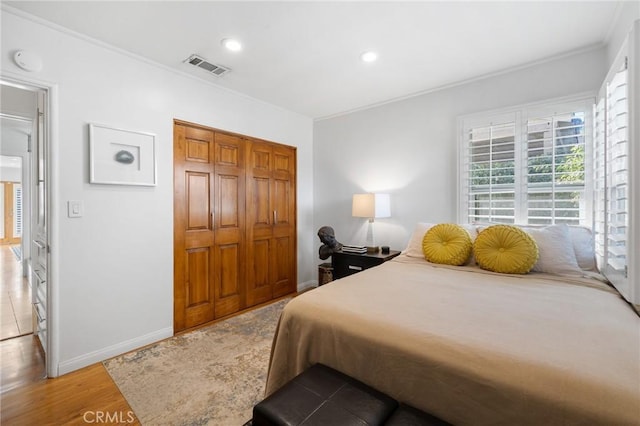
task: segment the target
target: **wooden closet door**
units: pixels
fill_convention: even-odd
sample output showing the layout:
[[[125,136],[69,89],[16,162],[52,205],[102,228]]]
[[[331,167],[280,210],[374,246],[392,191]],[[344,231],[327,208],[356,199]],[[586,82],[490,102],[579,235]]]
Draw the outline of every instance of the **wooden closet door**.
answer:
[[[295,150],[289,147],[273,145],[271,184],[272,188],[272,208],[274,215],[272,251],[273,297],[278,297],[297,291],[297,282],[296,207],[296,184],[295,179],[296,173],[295,169],[296,161]]]
[[[174,333],[215,319],[214,287],[215,251],[215,238],[213,224],[213,206],[212,191],[215,185],[214,174],[214,133],[208,130],[176,124],[174,128]]]
[[[273,230],[272,226],[273,214],[271,197],[273,189],[271,182],[272,149],[270,145],[256,141],[247,141],[247,148],[247,229],[247,306],[251,306],[273,299],[273,275],[271,258]]]
[[[245,231],[245,198],[244,141],[241,137],[215,132],[215,150],[214,225],[215,234],[214,257],[214,283],[215,317],[218,318],[239,311],[244,304],[243,295],[243,284],[245,280]]]
[[[247,305],[252,306],[296,291],[297,273],[295,171],[296,156],[294,148],[253,140],[249,144],[249,150],[247,170],[247,234],[248,238]]]
[[[297,282],[295,148],[257,140],[177,121],[174,125],[174,332],[184,330],[296,291]]]

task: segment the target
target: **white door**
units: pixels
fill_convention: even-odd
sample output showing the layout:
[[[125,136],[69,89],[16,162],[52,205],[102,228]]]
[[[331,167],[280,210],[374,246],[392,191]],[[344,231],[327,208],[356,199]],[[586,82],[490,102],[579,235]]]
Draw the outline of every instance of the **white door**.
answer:
[[[46,110],[45,92],[38,92],[38,107],[35,143],[32,149],[33,190],[32,209],[32,245],[31,249],[32,257],[32,295],[37,317],[34,331],[41,343],[46,354],[48,352],[47,325],[47,314],[48,310],[47,293],[49,254],[47,223],[48,213],[48,152],[46,140],[47,131],[45,114]]]

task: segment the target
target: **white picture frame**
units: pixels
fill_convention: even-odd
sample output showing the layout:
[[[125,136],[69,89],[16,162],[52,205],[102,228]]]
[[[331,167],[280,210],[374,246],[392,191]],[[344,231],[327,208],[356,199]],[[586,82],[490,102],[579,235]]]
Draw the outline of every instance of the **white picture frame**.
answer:
[[[90,183],[95,184],[157,186],[157,165],[155,139],[155,134],[120,129],[93,123],[89,123]]]

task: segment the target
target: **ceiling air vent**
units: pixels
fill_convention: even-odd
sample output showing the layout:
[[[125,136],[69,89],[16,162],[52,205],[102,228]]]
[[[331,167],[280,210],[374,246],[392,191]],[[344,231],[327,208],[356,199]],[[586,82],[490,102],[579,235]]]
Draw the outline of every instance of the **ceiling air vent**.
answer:
[[[228,68],[208,62],[203,58],[193,53],[190,57],[183,61],[190,64],[203,69],[208,72],[217,76],[220,76],[229,72],[230,70]]]

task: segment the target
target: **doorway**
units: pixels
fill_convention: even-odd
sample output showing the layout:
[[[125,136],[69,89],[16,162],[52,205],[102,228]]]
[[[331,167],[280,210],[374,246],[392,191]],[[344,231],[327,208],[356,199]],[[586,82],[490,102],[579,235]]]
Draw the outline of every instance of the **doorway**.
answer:
[[[1,218],[0,223],[0,245],[21,246],[22,224],[22,158],[2,155],[0,155],[0,214]]]
[[[23,221],[22,182],[23,178],[22,165],[22,157],[0,155],[0,256],[2,267],[2,278],[0,282],[0,300],[2,311],[0,319],[0,341],[30,334],[33,332],[31,300],[31,292],[26,274],[23,268],[22,245],[22,225]],[[3,126],[3,131],[8,127]]]
[[[44,87],[3,77],[0,80],[0,95],[2,102],[0,109],[1,142],[0,161],[2,215],[0,227],[0,252],[2,259],[2,332],[1,341],[3,357],[7,356],[3,346],[15,346],[16,342],[26,339],[35,343],[28,345],[35,354],[18,353],[14,355],[26,359],[38,359],[42,370],[46,369],[50,377],[57,374],[50,359],[51,337],[47,330],[51,325],[51,304],[48,296],[50,284],[49,209],[49,118],[49,105],[52,87]],[[15,329],[9,333],[11,318],[15,323]],[[10,359],[11,363],[15,366],[16,360]]]

